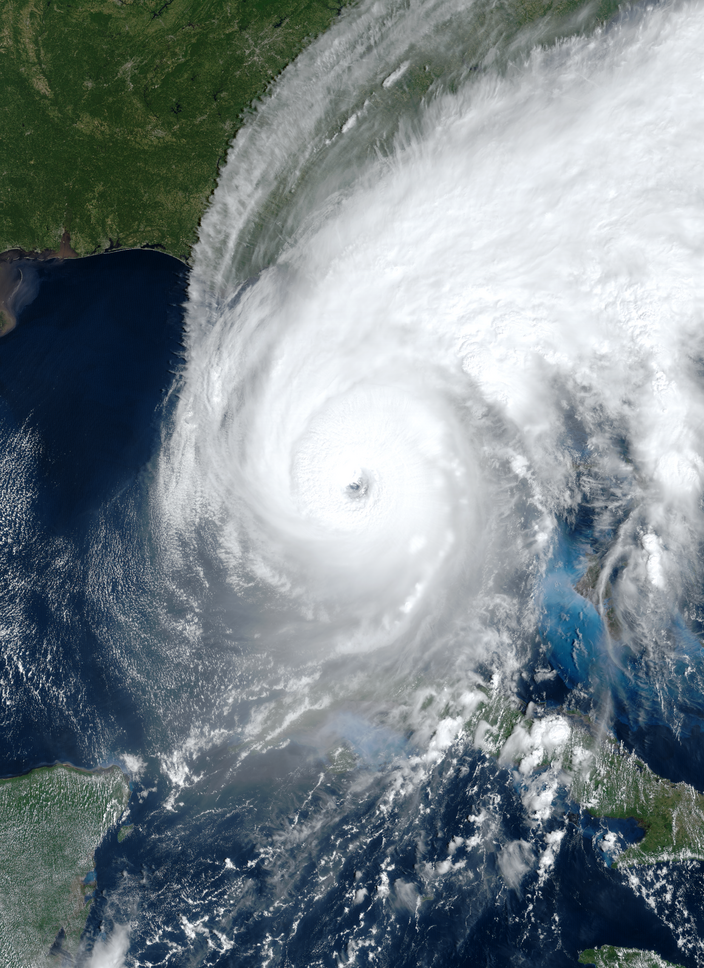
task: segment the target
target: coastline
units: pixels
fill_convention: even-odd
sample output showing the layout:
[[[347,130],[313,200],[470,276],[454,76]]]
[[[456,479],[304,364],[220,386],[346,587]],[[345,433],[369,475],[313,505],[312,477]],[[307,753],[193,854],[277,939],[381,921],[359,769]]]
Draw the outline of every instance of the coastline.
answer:
[[[119,828],[130,799],[129,779],[117,765],[87,770],[62,762],[33,769],[19,776],[0,780],[1,821],[0,826],[0,846],[3,856],[2,883],[3,917],[0,921],[0,964],[45,964],[47,960],[73,964],[93,901],[97,895],[96,851],[109,833]],[[15,957],[10,961],[7,957],[8,950]]]
[[[39,261],[44,261],[56,258],[62,259],[69,258],[78,258],[79,254],[72,247],[70,243],[70,233],[65,229],[58,249],[46,249],[39,251],[25,250],[20,247],[16,247],[8,249],[0,253],[0,264],[9,263],[23,259],[27,259]]]
[[[51,763],[45,763],[31,768],[21,773],[0,777],[0,784],[24,779],[38,771],[42,771],[55,770],[60,768],[83,775],[100,775],[107,774],[115,770],[122,774],[126,779],[131,780],[131,775],[117,763],[112,763],[106,766],[100,765],[96,767],[80,767],[68,761],[55,761]]]
[[[70,233],[65,229],[58,249],[26,250],[20,247],[13,247],[0,253],[0,339],[15,329],[17,325],[17,316],[25,301],[22,286],[27,280],[18,263],[27,262],[63,261],[69,259],[85,259],[118,251],[148,251],[152,250],[163,251],[163,246],[146,243],[140,246],[123,246],[110,240],[110,247],[81,256],[71,245]],[[188,267],[189,263],[172,255],[171,257]]]
[[[58,249],[45,249],[41,251],[28,251],[18,247],[6,250],[0,254],[0,338],[14,330],[17,324],[16,304],[24,279],[23,271],[13,263],[23,260],[44,261],[55,259],[60,260],[78,258],[78,254],[71,246],[69,232],[65,230]]]

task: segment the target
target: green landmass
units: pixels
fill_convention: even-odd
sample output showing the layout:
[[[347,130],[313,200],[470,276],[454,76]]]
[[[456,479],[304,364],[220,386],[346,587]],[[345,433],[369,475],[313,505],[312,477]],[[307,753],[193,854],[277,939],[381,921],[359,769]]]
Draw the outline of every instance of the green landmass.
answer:
[[[682,967],[669,962],[654,953],[637,949],[623,948],[618,948],[611,946],[604,946],[598,949],[588,949],[580,953],[579,964],[593,965],[597,968],[680,968]]]
[[[71,246],[80,256],[114,247],[155,246],[187,262],[199,224],[230,142],[254,99],[312,38],[326,29],[349,0],[4,0],[0,22],[0,84],[2,89],[0,157],[0,251],[16,247],[26,250],[57,249],[65,229],[70,233]],[[617,0],[479,0],[467,10],[465,61],[502,51],[504,59],[538,43],[549,43],[566,34],[589,29],[617,12]],[[422,77],[423,93],[436,74],[431,63]]]
[[[0,22],[0,124],[4,135],[0,142],[0,248],[57,249],[65,228],[70,232],[72,246],[80,256],[118,244],[124,246],[156,245],[179,258],[186,259],[227,147],[241,121],[243,111],[311,37],[326,29],[341,7],[337,0],[3,0]]]
[[[118,768],[88,772],[62,765],[37,769],[20,777],[0,781],[0,968],[32,968],[45,965],[52,946],[63,928],[62,953],[75,954],[88,914],[93,886],[84,882],[94,865],[93,854],[103,837],[124,811],[129,795],[128,781]]]
[[[563,770],[573,798],[595,817],[636,820],[646,833],[643,839],[625,850],[614,860],[614,866],[623,867],[669,860],[704,859],[704,796],[689,784],[672,782],[657,775],[641,760],[582,714],[565,710],[548,710],[534,707],[527,716],[518,703],[497,688],[485,690],[485,696],[465,726],[477,746],[506,765],[523,766],[525,773],[551,766]],[[560,736],[561,728],[566,741],[552,744],[550,740]],[[556,727],[542,735],[551,724]]]
[[[596,557],[590,556],[588,569],[575,586],[575,591],[583,597],[591,601],[600,613],[604,616],[607,628],[612,638],[619,639],[624,631],[614,607],[611,603],[613,590],[609,580],[604,584],[603,591],[599,589],[602,567],[601,563]]]
[[[121,827],[118,832],[117,837],[118,842],[121,843],[131,835],[134,829],[134,824],[130,824]]]
[[[704,858],[704,797],[687,783],[674,783],[658,776],[636,756],[611,739],[593,747],[594,759],[588,771],[577,777],[572,789],[573,795],[593,816],[620,819],[634,818],[645,831],[644,839],[621,854],[615,862],[615,866],[648,863],[671,859]]]
[[[480,689],[485,698],[481,700],[471,717],[464,723],[464,729],[473,736],[476,745],[494,758],[498,758],[509,738],[518,726],[530,729],[532,722],[524,714],[519,703],[496,688],[492,689]]]

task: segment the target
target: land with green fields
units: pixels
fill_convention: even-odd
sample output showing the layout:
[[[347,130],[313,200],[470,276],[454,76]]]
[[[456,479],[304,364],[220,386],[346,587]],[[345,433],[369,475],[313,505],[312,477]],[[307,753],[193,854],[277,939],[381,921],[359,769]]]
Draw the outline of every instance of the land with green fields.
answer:
[[[231,141],[255,99],[310,40],[328,28],[349,0],[3,0],[0,16],[0,126],[0,250],[56,251],[65,238],[62,254],[85,255],[118,247],[156,247],[187,262],[201,219]],[[619,9],[616,0],[498,0],[480,0],[468,9],[468,58],[499,50],[511,53],[580,30],[589,30]]]
[[[583,714],[568,710],[535,708],[529,715],[499,689],[487,688],[473,716],[465,724],[465,731],[474,737],[475,744],[504,765],[517,767],[526,774],[550,767],[563,771],[572,798],[595,818],[634,819],[644,832],[643,840],[629,846],[614,858],[613,866],[618,868],[669,861],[679,861],[696,858],[704,860],[704,795],[685,782],[675,783],[657,775],[639,758]]]
[[[614,865],[621,867],[669,860],[704,859],[704,796],[685,782],[675,783],[658,776],[636,756],[608,738],[602,745],[595,745],[588,770],[577,774],[572,790],[574,797],[595,817],[608,817],[616,819],[635,819],[646,833],[643,840],[629,848],[615,860]]]
[[[653,953],[636,949],[618,948],[611,946],[606,946],[596,949],[589,949],[582,952],[579,958],[579,964],[592,965],[596,968],[681,968]]]
[[[75,954],[86,921],[95,884],[91,876],[94,852],[103,838],[124,812],[129,796],[128,780],[118,768],[88,772],[60,765],[35,770],[23,776],[0,781],[0,968],[30,968],[45,965],[52,948],[62,956]]]
[[[58,249],[64,230],[69,231],[72,247],[80,256],[115,246],[156,246],[185,261],[229,143],[241,122],[244,111],[308,40],[328,27],[340,8],[336,0],[21,0],[4,0],[0,17],[0,125],[0,251],[16,247],[26,250]]]

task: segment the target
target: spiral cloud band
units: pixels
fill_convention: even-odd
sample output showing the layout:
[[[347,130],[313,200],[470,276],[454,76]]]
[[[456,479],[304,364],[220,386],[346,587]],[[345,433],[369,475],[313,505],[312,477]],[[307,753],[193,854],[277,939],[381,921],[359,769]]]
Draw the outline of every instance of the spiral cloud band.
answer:
[[[488,38],[469,65],[459,6],[390,3],[354,10],[288,69],[234,142],[196,251],[188,318],[188,357],[173,429],[160,469],[162,515],[185,548],[196,548],[199,529],[211,528],[217,557],[235,589],[269,588],[279,603],[304,617],[333,649],[387,644],[433,615],[461,619],[475,602],[496,602],[518,575],[540,575],[554,550],[555,529],[586,500],[594,509],[600,553],[622,575],[612,598],[624,624],[637,630],[646,598],[657,613],[671,584],[692,579],[702,527],[701,260],[703,216],[699,178],[704,150],[704,85],[700,59],[704,12],[694,5],[665,5],[583,37],[524,52],[501,64]]]
[[[701,948],[696,879],[628,874],[611,866],[620,833],[587,813],[595,799],[580,784],[605,735],[615,734],[660,776],[702,778],[696,737],[702,714],[704,407],[703,6],[678,0],[630,10],[600,27],[589,21],[525,23],[526,4],[420,0],[377,0],[352,6],[279,77],[235,137],[201,228],[189,282],[184,359],[164,408],[162,447],[143,477],[150,518],[135,504],[134,554],[112,554],[93,582],[118,616],[119,640],[134,642],[126,669],[158,726],[148,754],[159,762],[158,843],[177,842],[185,880],[147,872],[143,889],[165,906],[143,936],[144,959],[165,958],[156,941],[208,964],[234,958],[243,964],[494,963],[513,951],[528,963],[568,963],[599,898],[638,898],[693,953]],[[615,937],[592,926],[584,944]],[[572,745],[585,729],[595,752]],[[621,900],[607,922],[621,932]],[[631,765],[606,741],[604,756]]]

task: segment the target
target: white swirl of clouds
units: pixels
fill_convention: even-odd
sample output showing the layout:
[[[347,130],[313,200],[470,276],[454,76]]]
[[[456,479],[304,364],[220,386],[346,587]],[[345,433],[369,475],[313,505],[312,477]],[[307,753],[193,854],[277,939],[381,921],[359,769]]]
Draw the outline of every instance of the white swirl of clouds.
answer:
[[[491,587],[493,576],[546,553],[553,524],[606,487],[600,521],[607,527],[614,493],[625,508],[611,556],[625,560],[618,595],[624,619],[692,573],[702,532],[704,401],[702,382],[704,99],[704,8],[691,4],[666,4],[633,13],[608,29],[520,55],[500,69],[491,38],[475,44],[478,61],[464,64],[460,5],[375,3],[351,12],[286,71],[234,141],[196,248],[188,311],[187,363],[172,431],[159,472],[165,521],[192,550],[201,527],[212,526],[217,554],[235,587],[262,583],[323,627],[339,647],[353,624],[366,628],[367,643],[384,642],[434,610],[457,611]],[[415,88],[444,61],[452,66],[420,96]],[[583,454],[569,436],[571,419],[584,435]],[[589,473],[577,484],[579,459]],[[534,513],[526,517],[520,487]]]

